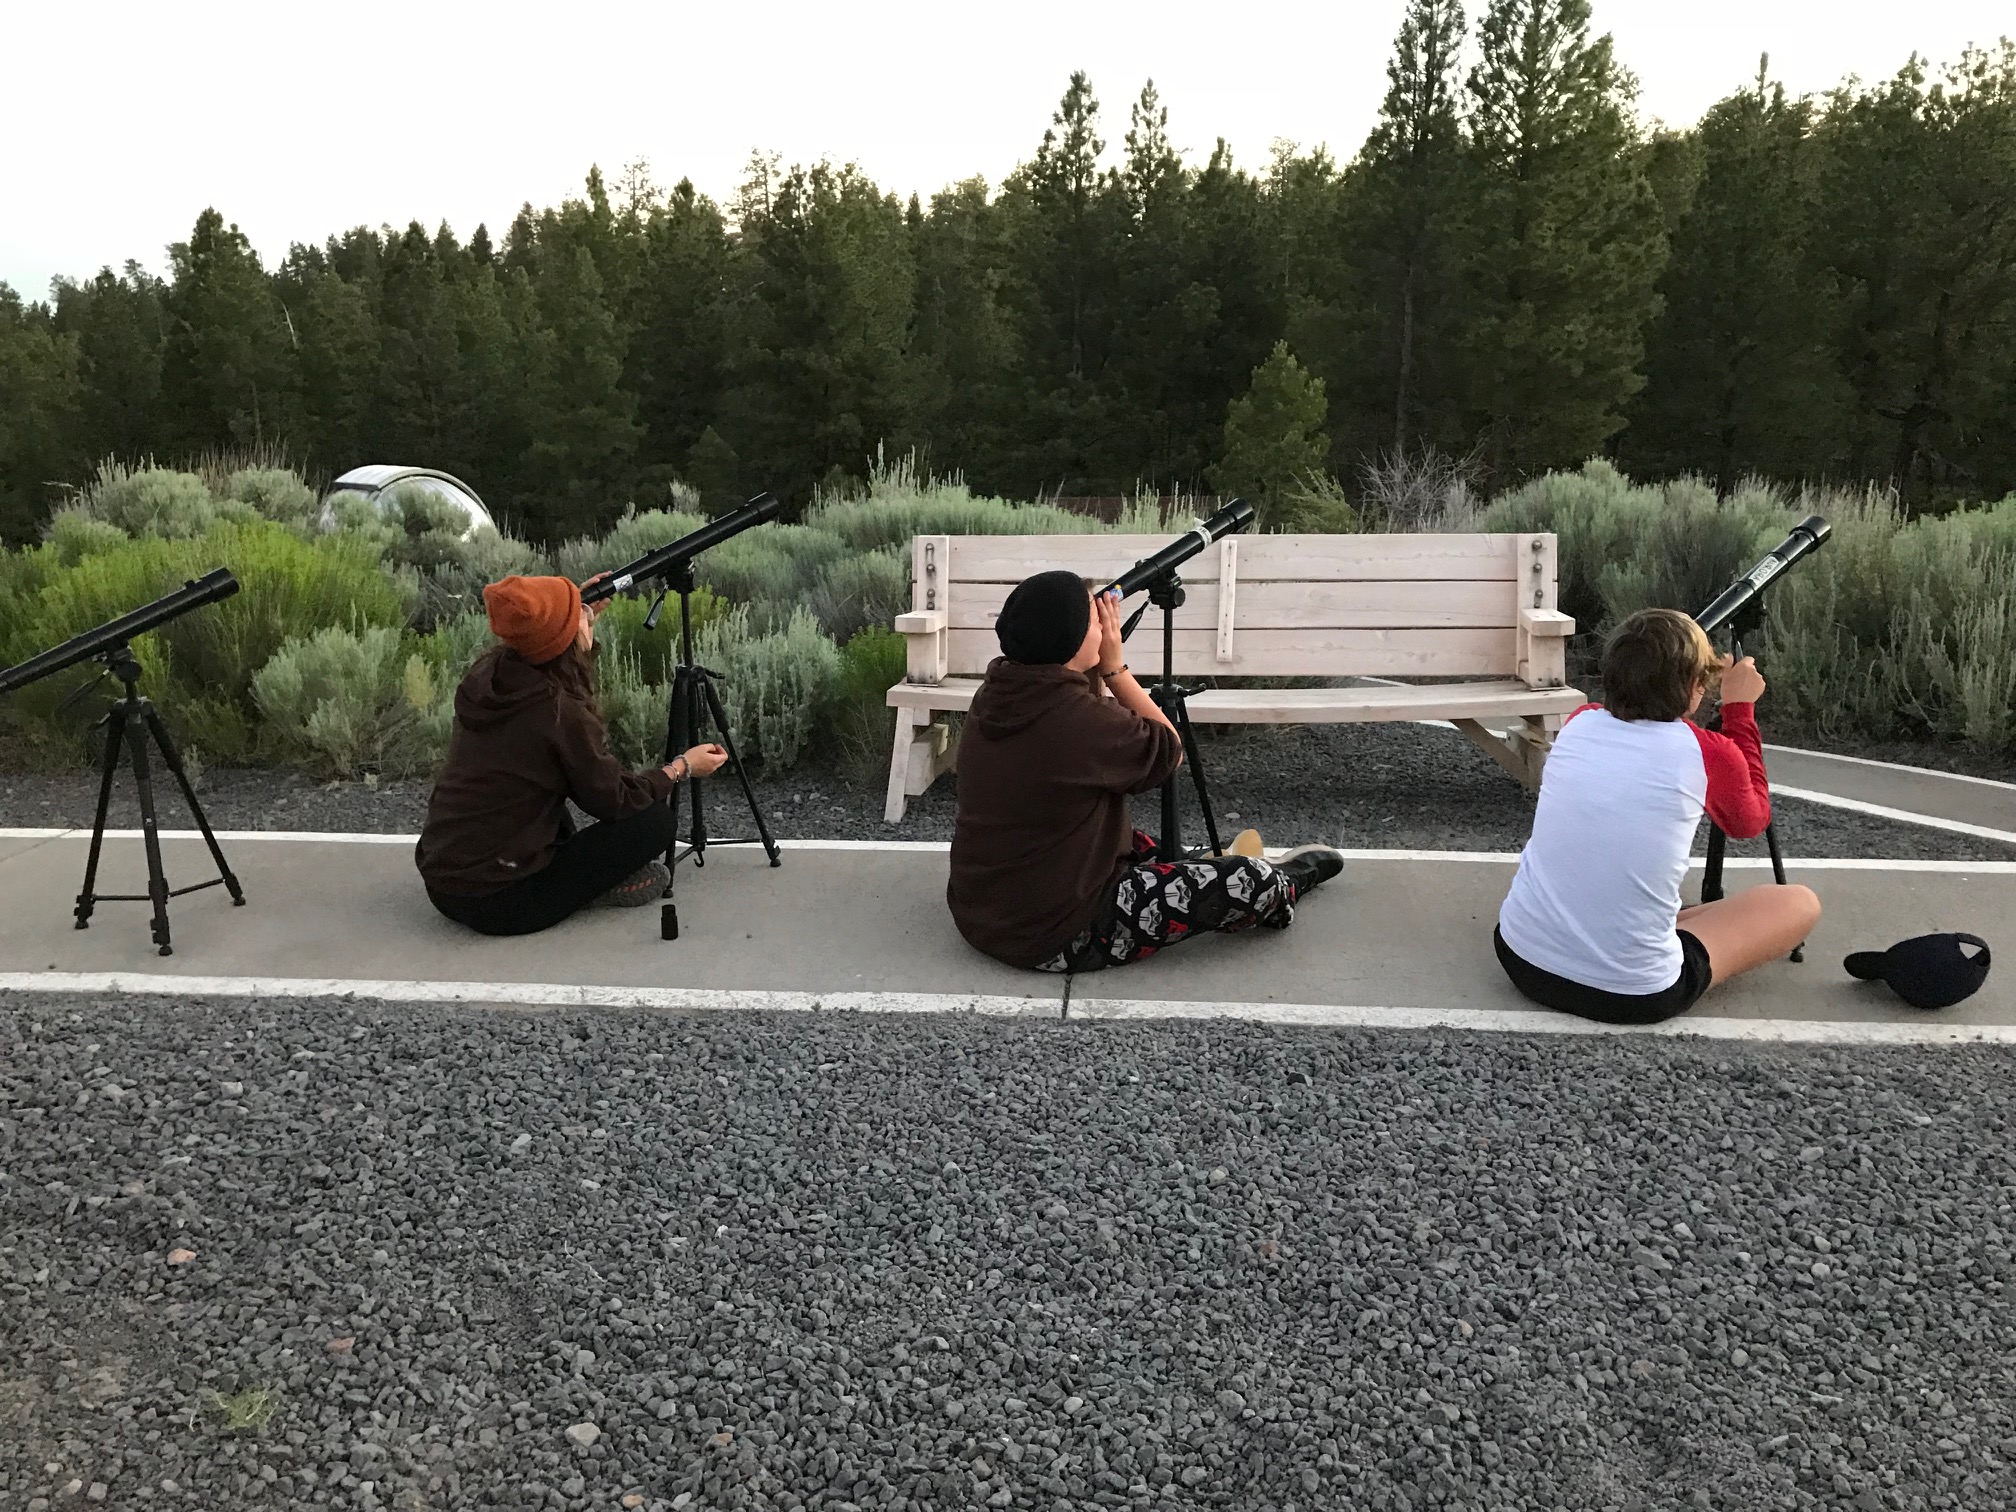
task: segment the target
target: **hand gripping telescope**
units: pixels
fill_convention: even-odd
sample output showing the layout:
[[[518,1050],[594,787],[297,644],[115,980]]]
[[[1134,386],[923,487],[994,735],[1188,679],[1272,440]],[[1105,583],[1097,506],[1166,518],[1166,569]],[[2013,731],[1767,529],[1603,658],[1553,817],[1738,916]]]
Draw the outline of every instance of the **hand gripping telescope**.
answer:
[[[1743,659],[1743,638],[1761,626],[1764,615],[1764,591],[1771,583],[1830,538],[1832,526],[1821,516],[1810,515],[1793,527],[1788,536],[1720,594],[1695,620],[1711,636],[1726,625],[1730,633],[1732,662]],[[1728,836],[1711,819],[1701,890],[1702,903],[1717,901],[1724,896],[1723,873]],[[1765,834],[1775,881],[1780,886],[1786,882],[1785,867],[1774,821],[1766,826]],[[1792,961],[1804,960],[1802,944],[1791,952]],[[1708,728],[1720,730],[1721,718],[1718,711]]]
[[[674,787],[669,800],[674,814],[674,838],[664,856],[669,877],[676,877],[677,863],[690,857],[696,868],[704,867],[708,845],[761,844],[773,868],[781,865],[781,851],[774,841],[732,739],[726,712],[714,683],[722,676],[695,663],[691,595],[696,585],[692,563],[701,554],[752,527],[774,519],[783,507],[775,497],[764,491],[738,509],[640,557],[609,575],[592,581],[580,590],[584,605],[600,602],[637,585],[655,581],[660,586],[645,619],[645,628],[655,628],[669,592],[678,596],[681,617],[680,648],[669,700],[663,761],[668,764],[700,739],[703,726],[710,720],[745,796],[758,832],[758,838],[711,838],[706,831],[702,790],[697,782],[689,782],[692,810],[690,830],[683,851],[676,834],[682,787]],[[661,939],[676,940],[680,934],[672,880],[668,880],[661,909]]]
[[[133,637],[155,629],[194,610],[235,595],[240,585],[230,570],[219,568],[129,613],[75,637],[16,666],[0,672],[0,694],[9,693],[82,662],[96,659],[105,665],[100,677],[69,696],[76,698],[107,676],[116,677],[126,690],[102,720],[107,732],[99,793],[83,886],[75,904],[76,929],[87,928],[97,901],[138,901],[152,904],[152,938],[162,956],[173,954],[167,905],[171,897],[223,884],[237,907],[246,901],[187,777],[183,762],[153,703],[137,691],[142,669],[129,644]],[[111,790],[123,750],[130,757],[138,793],[149,882],[146,895],[102,895],[95,892]],[[180,889],[169,889],[162,860],[146,739],[150,737],[177,783],[218,870],[218,877]]]
[[[1185,601],[1185,591],[1176,569],[1220,538],[1246,529],[1255,519],[1254,507],[1237,497],[1158,552],[1139,561],[1101,591],[1123,599],[1145,588],[1150,598],[1123,624],[1122,639],[1129,637],[1150,605],[1163,609],[1163,650],[1161,675],[1151,695],[1177,729],[1206,826],[1212,854],[1223,851],[1192,726],[1187,711],[1187,698],[1194,690],[1179,686],[1173,673],[1173,614]],[[1161,787],[1161,831],[1157,839],[1157,859],[1165,863],[1183,859],[1174,773]]]

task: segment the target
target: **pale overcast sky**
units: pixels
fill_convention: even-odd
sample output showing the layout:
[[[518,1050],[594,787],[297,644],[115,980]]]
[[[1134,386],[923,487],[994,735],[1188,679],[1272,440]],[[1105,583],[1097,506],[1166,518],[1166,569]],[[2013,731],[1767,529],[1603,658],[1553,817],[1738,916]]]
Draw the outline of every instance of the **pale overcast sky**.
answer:
[[[448,222],[464,237],[482,220],[499,233],[523,200],[543,206],[577,190],[591,162],[613,181],[626,161],[647,158],[661,184],[690,176],[703,192],[725,199],[753,148],[772,149],[790,161],[853,160],[886,188],[925,193],[978,172],[992,183],[1033,151],[1073,68],[1088,70],[1102,103],[1106,140],[1118,148],[1131,99],[1151,76],[1169,109],[1172,137],[1194,159],[1223,134],[1242,163],[1260,165],[1277,137],[1351,156],[1374,119],[1403,0],[1217,0],[1015,0],[710,3],[441,4],[439,0],[340,0],[302,7],[225,0],[83,0],[18,8],[0,27],[8,56],[0,99],[0,278],[30,298],[45,297],[52,275],[86,276],[133,256],[157,270],[206,204],[243,226],[269,265],[295,240],[316,241],[356,223]],[[2007,0],[1849,0],[1595,0],[1595,19],[1641,82],[1641,114],[1682,125],[1753,75],[1760,52],[1794,92],[1822,92],[1848,75],[1887,77],[1915,51],[1939,63],[2016,28]]]

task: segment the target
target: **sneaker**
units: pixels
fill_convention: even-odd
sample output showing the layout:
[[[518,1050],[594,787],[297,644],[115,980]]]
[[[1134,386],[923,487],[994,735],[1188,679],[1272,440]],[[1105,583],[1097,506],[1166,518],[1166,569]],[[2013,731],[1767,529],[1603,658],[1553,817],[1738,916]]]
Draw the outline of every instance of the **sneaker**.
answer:
[[[662,862],[653,861],[595,900],[594,906],[607,907],[639,907],[658,899],[670,881],[670,874]]]
[[[1336,848],[1325,845],[1306,845],[1289,850],[1271,863],[1276,870],[1287,877],[1294,900],[1298,901],[1323,882],[1339,875],[1343,868],[1343,856]]]

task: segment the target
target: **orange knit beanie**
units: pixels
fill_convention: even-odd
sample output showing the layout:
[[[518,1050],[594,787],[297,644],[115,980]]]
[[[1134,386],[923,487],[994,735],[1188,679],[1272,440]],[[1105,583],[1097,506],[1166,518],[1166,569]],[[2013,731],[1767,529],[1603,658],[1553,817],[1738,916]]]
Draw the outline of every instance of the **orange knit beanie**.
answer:
[[[560,656],[575,639],[581,611],[580,590],[569,578],[554,576],[527,577],[513,575],[482,589],[490,626],[497,637],[533,664],[547,663]]]

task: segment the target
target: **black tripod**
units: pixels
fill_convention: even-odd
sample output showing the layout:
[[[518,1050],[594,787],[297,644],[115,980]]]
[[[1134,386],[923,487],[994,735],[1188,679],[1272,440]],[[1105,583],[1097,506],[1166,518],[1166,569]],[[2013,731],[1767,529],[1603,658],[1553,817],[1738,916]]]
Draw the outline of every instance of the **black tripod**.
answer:
[[[1700,897],[1703,904],[1724,898],[1723,871],[1728,836],[1711,818]],[[1742,638],[1760,627],[1763,616],[1763,599],[1760,591],[1729,621],[1732,664],[1743,659]],[[1786,872],[1773,818],[1764,831],[1776,885],[1786,885]],[[1795,962],[1804,962],[1803,943],[1791,950],[1790,959]],[[1707,727],[1718,732],[1721,728],[1721,715],[1719,709]]]
[[[142,668],[123,640],[99,654],[109,674],[120,680],[126,692],[101,721],[107,730],[100,789],[83,886],[75,907],[76,929],[86,929],[97,903],[105,901],[140,901],[152,904],[152,937],[161,956],[172,955],[167,903],[170,898],[217,885],[226,886],[235,907],[245,904],[243,890],[230,868],[187,777],[181,758],[151,701],[137,691]],[[177,782],[219,872],[218,877],[183,888],[169,890],[163,867],[146,739],[149,734]],[[94,891],[113,783],[123,747],[130,757],[138,793],[149,881],[145,895],[98,894]]]
[[[696,585],[690,560],[667,574],[665,583],[646,618],[646,628],[654,628],[668,592],[678,595],[681,620],[681,649],[671,689],[664,760],[667,764],[698,742],[700,733],[710,720],[745,795],[759,838],[710,838],[706,830],[702,788],[690,775],[687,782],[674,787],[670,800],[674,816],[674,838],[665,855],[668,872],[676,877],[676,864],[690,856],[696,867],[704,867],[708,845],[762,844],[772,867],[781,866],[781,852],[770,832],[729,731],[729,722],[714,682],[720,675],[695,663],[690,597]],[[672,881],[668,881],[661,910],[661,938],[674,941],[680,936]],[[682,787],[691,789],[692,814],[690,832],[683,852],[676,834]]]
[[[1180,577],[1172,571],[1156,579],[1147,589],[1149,602],[1132,616],[1123,629],[1123,640],[1131,633],[1150,604],[1163,611],[1162,640],[1162,670],[1151,696],[1176,727],[1210,841],[1210,855],[1222,854],[1222,847],[1193,728],[1187,709],[1187,698],[1197,690],[1179,685],[1173,671],[1173,615],[1187,597]],[[1161,784],[1161,828],[1157,849],[1157,860],[1167,863],[1185,859],[1181,842],[1176,777],[1173,773]]]

